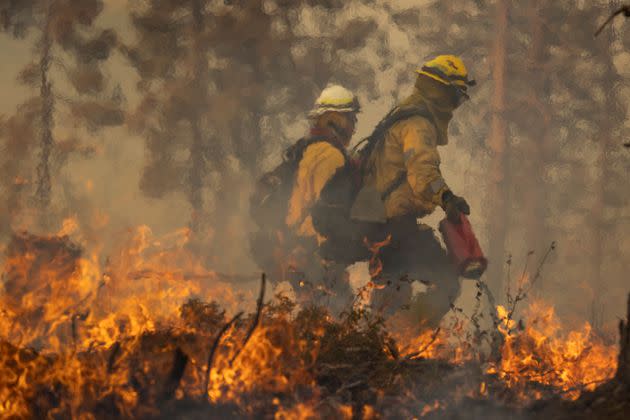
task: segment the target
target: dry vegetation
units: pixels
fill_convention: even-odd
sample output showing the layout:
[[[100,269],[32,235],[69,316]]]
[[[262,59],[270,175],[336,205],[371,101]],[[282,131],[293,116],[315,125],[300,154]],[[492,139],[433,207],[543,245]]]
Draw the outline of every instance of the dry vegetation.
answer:
[[[99,277],[87,270],[79,247],[64,237],[38,237],[24,233],[15,236],[9,248],[3,276],[2,311],[3,338],[0,348],[0,410],[4,417],[103,418],[406,418],[423,416],[441,418],[526,418],[534,415],[549,418],[621,418],[630,412],[628,321],[621,322],[621,353],[601,340],[586,327],[566,334],[550,308],[532,302],[525,322],[517,322],[499,307],[497,330],[483,331],[471,317],[454,307],[454,317],[435,332],[401,328],[392,320],[384,321],[360,306],[333,320],[323,308],[298,308],[288,297],[277,295],[263,304],[266,286],[264,279],[252,313],[230,315],[215,301],[185,298],[192,290],[178,290],[180,278],[164,264],[164,250],[151,257],[135,238],[136,251],[129,249],[119,261],[113,261],[107,274]],[[139,283],[117,295],[117,280]],[[158,298],[169,295],[174,298],[168,308],[156,304]],[[218,295],[220,288],[199,294],[208,298]],[[487,344],[499,347],[489,352]],[[502,340],[491,340],[498,332]],[[121,269],[121,260],[130,266]]]

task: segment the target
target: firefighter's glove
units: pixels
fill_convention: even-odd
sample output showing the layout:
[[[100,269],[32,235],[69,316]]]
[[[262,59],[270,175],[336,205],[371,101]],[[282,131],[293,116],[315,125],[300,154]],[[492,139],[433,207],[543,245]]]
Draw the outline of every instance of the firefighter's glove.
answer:
[[[468,204],[464,198],[455,195],[450,191],[446,191],[442,196],[442,206],[446,214],[448,220],[453,223],[457,224],[461,223],[460,214],[461,213],[468,215],[470,214],[470,208]]]

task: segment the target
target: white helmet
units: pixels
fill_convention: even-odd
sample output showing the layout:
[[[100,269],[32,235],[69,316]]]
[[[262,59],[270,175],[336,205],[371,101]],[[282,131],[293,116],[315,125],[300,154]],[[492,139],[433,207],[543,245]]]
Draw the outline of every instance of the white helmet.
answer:
[[[360,105],[357,98],[352,92],[340,85],[330,85],[324,89],[316,101],[313,109],[309,114],[310,117],[317,117],[327,112],[332,111],[345,113],[346,112],[360,112]]]

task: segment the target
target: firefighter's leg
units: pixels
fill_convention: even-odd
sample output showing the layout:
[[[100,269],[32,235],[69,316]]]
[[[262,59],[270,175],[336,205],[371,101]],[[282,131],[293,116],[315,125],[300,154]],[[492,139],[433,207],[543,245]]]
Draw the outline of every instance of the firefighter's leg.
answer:
[[[411,285],[403,275],[384,271],[381,276],[373,280],[375,286],[371,292],[371,296],[370,305],[373,311],[386,316],[392,315],[399,310],[409,308],[411,297],[412,289]]]
[[[388,316],[394,314],[397,310],[409,308],[412,292],[411,284],[409,280],[408,259],[406,255],[407,249],[410,245],[410,239],[402,235],[394,235],[389,245],[380,250],[378,257],[382,265],[382,272],[371,280],[375,285],[371,292],[371,306],[373,310],[380,314]]]
[[[354,296],[349,280],[349,275],[344,264],[339,263],[332,261],[323,261],[323,266],[325,271],[323,289],[321,296],[321,303],[328,308],[331,313],[335,316],[339,315],[344,311],[350,309]]]
[[[304,307],[310,305],[317,304],[316,299],[317,290],[322,281],[324,274],[324,270],[319,259],[315,253],[315,248],[309,243],[303,243],[294,247],[291,251],[288,257],[287,272],[287,278],[293,289],[297,303]]]
[[[428,290],[418,296],[414,303],[428,327],[436,327],[458,297],[460,293],[460,283],[458,274],[454,265],[431,230],[423,230],[417,237],[416,249],[418,250],[413,259],[414,266],[411,270],[413,279],[428,283]]]

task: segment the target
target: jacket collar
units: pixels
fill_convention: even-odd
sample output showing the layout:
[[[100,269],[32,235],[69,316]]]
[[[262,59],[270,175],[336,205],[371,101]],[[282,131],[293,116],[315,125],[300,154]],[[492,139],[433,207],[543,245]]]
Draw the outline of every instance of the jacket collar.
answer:
[[[452,97],[447,87],[426,77],[419,76],[415,85],[413,93],[401,103],[400,107],[403,108],[424,105],[429,111],[433,117],[437,132],[439,146],[448,144],[448,126],[453,116],[453,112],[455,108]]]
[[[320,137],[330,142],[336,144],[334,145],[343,150],[345,147],[334,131],[330,129],[317,127],[312,127],[309,132],[309,137],[316,138]]]

